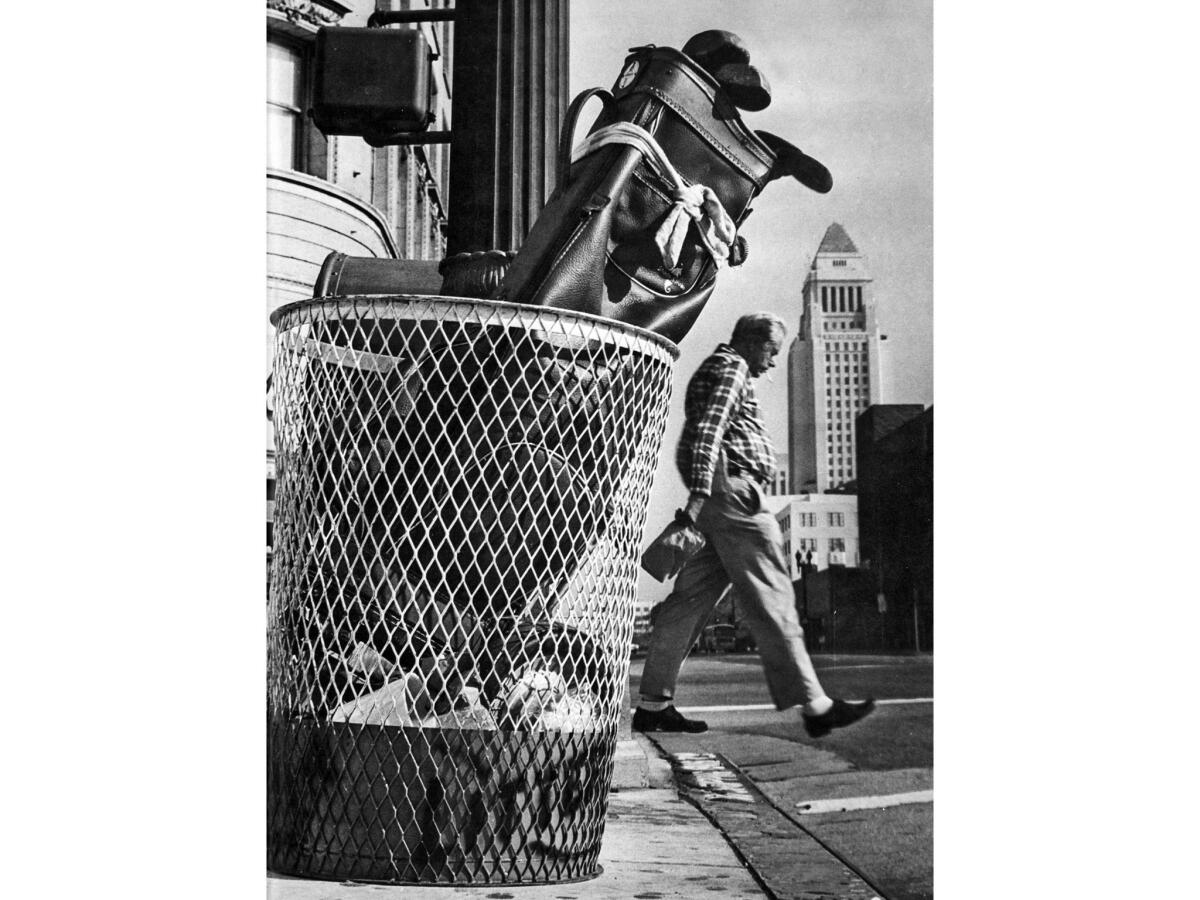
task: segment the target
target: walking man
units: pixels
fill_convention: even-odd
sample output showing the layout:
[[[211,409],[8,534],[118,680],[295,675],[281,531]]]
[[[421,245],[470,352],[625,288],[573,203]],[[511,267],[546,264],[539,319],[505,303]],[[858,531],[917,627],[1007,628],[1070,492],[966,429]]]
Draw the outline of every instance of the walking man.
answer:
[[[762,491],[774,475],[775,455],[763,422],[751,380],[771,369],[786,337],[786,325],[777,315],[757,312],[738,319],[729,342],[720,344],[691,378],[685,395],[685,422],[675,461],[690,494],[687,506],[676,513],[677,520],[692,525],[705,537],[705,545],[681,568],[670,595],[651,611],[652,633],[632,726],[638,731],[704,732],[707,723],[685,718],[673,705],[677,677],[684,659],[721,598],[731,585],[759,649],[769,690],[778,711],[802,704],[804,728],[810,737],[820,737],[862,719],[874,709],[873,699],[855,704],[826,696],[804,646],[778,523],[762,502]]]

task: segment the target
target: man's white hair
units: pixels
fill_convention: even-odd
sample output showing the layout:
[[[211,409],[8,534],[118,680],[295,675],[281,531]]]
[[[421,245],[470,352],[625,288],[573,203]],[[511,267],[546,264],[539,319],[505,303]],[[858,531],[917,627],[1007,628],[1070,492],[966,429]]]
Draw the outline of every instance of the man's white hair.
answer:
[[[787,326],[783,319],[774,313],[766,312],[757,312],[742,316],[736,322],[731,339],[731,343],[737,343],[743,341],[765,342],[778,336],[781,342],[787,335]]]

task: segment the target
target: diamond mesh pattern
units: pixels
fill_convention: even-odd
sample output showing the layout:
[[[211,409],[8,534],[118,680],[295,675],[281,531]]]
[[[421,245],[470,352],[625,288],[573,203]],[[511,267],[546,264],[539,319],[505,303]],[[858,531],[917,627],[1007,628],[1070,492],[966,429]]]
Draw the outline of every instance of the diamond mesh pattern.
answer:
[[[277,871],[308,876],[402,883],[531,883],[580,879],[595,875],[632,631],[638,543],[665,422],[675,347],[652,334],[589,316],[495,302],[419,297],[310,300],[278,309],[274,383],[277,480],[274,547],[268,616],[269,862]]]

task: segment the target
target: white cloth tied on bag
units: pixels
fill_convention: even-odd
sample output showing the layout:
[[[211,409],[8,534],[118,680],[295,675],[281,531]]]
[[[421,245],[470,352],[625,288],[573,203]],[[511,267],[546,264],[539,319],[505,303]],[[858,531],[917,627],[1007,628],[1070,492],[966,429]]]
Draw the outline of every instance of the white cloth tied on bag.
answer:
[[[731,246],[736,236],[736,227],[713,191],[706,186],[697,184],[689,187],[677,188],[674,195],[675,202],[656,234],[655,240],[662,254],[664,265],[668,268],[676,267],[689,222],[694,221],[698,228],[702,241],[719,267],[727,264]]]
[[[690,223],[695,222],[702,242],[720,269],[727,264],[731,246],[736,236],[736,226],[713,190],[703,184],[687,185],[653,136],[643,128],[632,123],[618,122],[598,130],[579,143],[572,152],[572,163],[604,146],[623,143],[639,150],[648,163],[674,185],[673,205],[660,225],[655,237],[665,268],[675,268]]]

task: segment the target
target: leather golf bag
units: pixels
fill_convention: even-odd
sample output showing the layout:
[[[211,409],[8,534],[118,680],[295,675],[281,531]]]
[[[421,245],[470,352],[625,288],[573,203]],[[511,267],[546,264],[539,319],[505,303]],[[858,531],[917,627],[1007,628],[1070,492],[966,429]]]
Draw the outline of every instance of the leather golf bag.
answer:
[[[597,314],[648,329],[677,342],[687,333],[712,294],[720,267],[740,264],[746,257],[746,241],[735,233],[750,213],[750,201],[773,179],[789,173],[817,191],[827,191],[832,182],[823,166],[780,138],[747,129],[723,83],[690,56],[678,50],[648,46],[635,49],[627,59],[612,93],[594,87],[578,96],[568,110],[558,154],[558,185],[512,263],[493,298]],[[576,123],[584,104],[597,96],[604,107],[586,139],[572,151]]]

